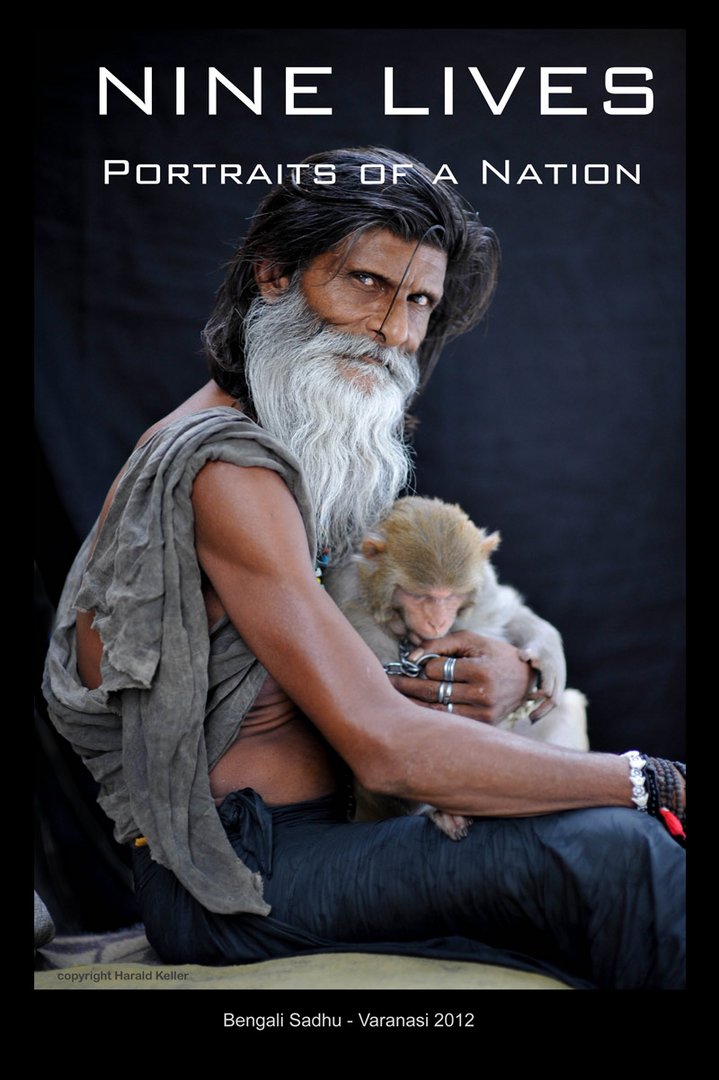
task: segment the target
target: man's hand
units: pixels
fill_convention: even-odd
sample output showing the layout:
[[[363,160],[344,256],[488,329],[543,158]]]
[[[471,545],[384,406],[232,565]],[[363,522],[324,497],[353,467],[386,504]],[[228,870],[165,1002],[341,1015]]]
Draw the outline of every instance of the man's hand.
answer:
[[[481,636],[469,631],[459,631],[438,639],[424,641],[421,647],[409,655],[414,660],[424,652],[438,652],[442,658],[429,660],[425,666],[426,679],[401,676],[391,676],[391,681],[400,692],[423,703],[446,711],[446,705],[439,704],[439,686],[443,679],[445,657],[453,656],[458,658],[454,668],[450,699],[455,713],[490,724],[497,724],[531,697],[529,689],[534,676],[531,666],[520,659],[518,650],[512,645],[496,639]]]

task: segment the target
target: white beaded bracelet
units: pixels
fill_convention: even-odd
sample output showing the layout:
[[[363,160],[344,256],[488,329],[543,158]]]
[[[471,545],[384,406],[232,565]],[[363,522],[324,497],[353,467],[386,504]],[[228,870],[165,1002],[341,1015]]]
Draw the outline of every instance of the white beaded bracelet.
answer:
[[[629,750],[620,755],[628,759],[629,767],[629,776],[632,787],[632,801],[639,811],[646,812],[649,798],[645,785],[646,780],[644,770],[647,762],[637,750]]]

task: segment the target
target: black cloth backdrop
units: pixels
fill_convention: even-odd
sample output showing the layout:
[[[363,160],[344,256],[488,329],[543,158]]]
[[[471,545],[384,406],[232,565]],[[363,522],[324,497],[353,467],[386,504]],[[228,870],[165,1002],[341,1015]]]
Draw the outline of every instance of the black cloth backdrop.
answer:
[[[417,492],[459,502],[477,523],[503,532],[497,568],[564,636],[571,684],[588,694],[592,747],[616,751],[633,747],[683,757],[683,153],[684,43],[682,31],[651,29],[230,29],[52,30],[39,45],[36,180],[38,515],[36,561],[49,601],[55,602],[72,552],[95,518],[109,484],[140,433],[207,378],[199,338],[227,257],[268,184],[220,184],[217,170],[191,170],[191,184],[167,183],[167,163],[241,163],[244,179],[258,162],[270,171],[327,147],[374,143],[405,150],[436,169],[447,162],[465,195],[500,236],[504,261],[498,295],[482,328],[450,345],[417,409]],[[652,115],[626,116],[605,114],[605,70],[624,66],[652,68],[653,79],[617,78],[654,90]],[[98,116],[98,69],[103,65],[141,96],[143,66],[154,68],[153,115],[147,116],[111,85],[106,116]],[[220,88],[218,116],[207,115],[207,68],[214,67],[251,96],[253,66],[263,68],[262,116]],[[285,68],[332,67],[332,74],[300,75],[296,83],[319,87],[296,104],[333,108],[332,116],[285,116]],[[574,95],[552,97],[553,106],[587,107],[588,115],[540,116],[541,67],[586,67],[587,73],[551,76],[555,86],[573,85]],[[475,65],[498,100],[517,66],[526,70],[501,115],[493,116],[467,69]],[[383,116],[383,68],[395,67],[395,104],[430,107],[430,115]],[[137,163],[159,163],[163,182],[138,185],[133,177]],[[186,68],[186,114],[175,116],[175,67]],[[585,164],[609,164],[611,184],[583,183]],[[443,70],[454,67],[454,115],[443,114]],[[131,174],[103,183],[104,159],[128,160]],[[613,182],[616,163],[641,171],[641,184]],[[482,175],[482,160],[501,170],[509,159],[513,183]],[[560,169],[557,184],[544,163],[578,163],[578,183]],[[544,182],[516,182],[528,162]],[[643,100],[622,96],[617,105],[638,105]]]

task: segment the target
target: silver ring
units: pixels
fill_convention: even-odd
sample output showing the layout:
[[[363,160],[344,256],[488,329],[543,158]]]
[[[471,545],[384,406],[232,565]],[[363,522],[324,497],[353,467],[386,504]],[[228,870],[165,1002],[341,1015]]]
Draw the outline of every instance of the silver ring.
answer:
[[[450,713],[454,712],[453,711],[453,704],[454,703],[450,702],[446,704],[446,710]]]
[[[454,681],[454,670],[456,663],[456,657],[450,657],[445,660],[443,671],[443,679],[451,683]]]
[[[431,659],[440,658],[439,654],[429,652],[423,653],[412,663],[414,663],[419,666],[425,665]]]
[[[452,684],[444,681],[439,683],[438,694],[438,703],[443,704],[447,704],[450,700],[452,689]]]

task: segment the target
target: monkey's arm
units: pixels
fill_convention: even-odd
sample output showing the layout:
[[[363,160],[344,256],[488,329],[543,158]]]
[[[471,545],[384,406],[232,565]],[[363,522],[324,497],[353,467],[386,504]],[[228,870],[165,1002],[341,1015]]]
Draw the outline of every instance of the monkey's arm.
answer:
[[[508,639],[519,648],[521,658],[528,661],[541,675],[541,690],[546,694],[553,704],[557,704],[566,687],[566,661],[560,634],[552,625],[538,616],[524,605],[520,605],[516,615],[507,625],[506,630]]]
[[[627,761],[609,754],[583,754],[524,739],[463,717],[419,707],[394,690],[378,661],[316,581],[299,509],[281,478],[269,470],[211,462],[198,473],[192,491],[198,558],[227,614],[250,649],[368,789],[426,802],[456,814],[522,816],[590,806],[632,806]]]
[[[480,591],[478,601],[467,615],[458,620],[455,629],[468,629],[480,634],[499,637],[516,646],[519,650],[521,659],[529,662],[541,674],[541,689],[553,705],[557,703],[566,685],[566,663],[561,636],[552,625],[538,616],[524,604],[521,596],[515,589],[499,583],[493,567],[488,563],[485,568],[485,578]],[[542,709],[536,712],[541,715],[548,710]]]

